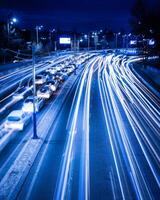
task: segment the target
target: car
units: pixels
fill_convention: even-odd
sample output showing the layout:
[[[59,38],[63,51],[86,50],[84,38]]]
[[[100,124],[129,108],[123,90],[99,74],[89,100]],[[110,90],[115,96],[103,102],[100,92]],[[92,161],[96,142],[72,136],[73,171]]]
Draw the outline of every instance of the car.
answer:
[[[28,96],[30,97],[27,97],[23,104],[22,110],[25,112],[33,112],[33,99],[34,101],[33,96]],[[40,110],[44,105],[44,99],[36,97],[35,98],[35,108],[36,112],[39,112]]]
[[[35,84],[40,85],[45,83],[47,78],[43,75],[36,75],[35,80]]]
[[[72,67],[67,67],[67,69],[66,67],[64,71],[68,74],[67,75],[73,74],[72,73],[75,69]]]
[[[31,93],[31,88],[27,86],[28,87],[22,87],[17,89],[13,95],[13,98],[16,99],[20,100],[25,98],[25,97]]]
[[[59,72],[64,68],[60,65],[59,65],[55,67],[56,71]]]
[[[46,84],[47,87],[48,85],[50,89],[54,92],[58,89],[59,85],[59,83],[56,79],[55,81],[48,81]]]
[[[53,92],[52,91],[49,86],[45,85],[46,86],[42,86],[37,92],[37,97],[41,98],[48,99],[50,98]]]
[[[47,69],[46,68],[46,72],[50,72],[49,73],[54,75],[57,71],[55,68],[51,67]]]
[[[48,77],[47,82],[50,81],[54,81],[56,79],[56,75],[51,75],[51,73]]]
[[[18,60],[13,60],[13,63],[18,63],[20,61]]]
[[[53,64],[54,62],[54,60],[50,60],[46,62],[49,64]]]
[[[50,74],[50,73],[46,71],[42,71],[39,75],[45,76],[46,78],[47,79]]]
[[[5,122],[4,123],[4,128],[8,130],[9,129],[13,129],[22,131],[27,124],[29,123],[31,116],[30,114],[26,113],[25,113],[21,110],[15,110],[11,112],[8,116]]]
[[[55,79],[53,80],[59,81],[57,82],[61,83],[65,80],[62,79],[62,73],[58,72],[57,74],[56,72]]]
[[[58,78],[59,82],[64,82],[68,77],[68,75],[63,73],[64,74],[59,75]]]

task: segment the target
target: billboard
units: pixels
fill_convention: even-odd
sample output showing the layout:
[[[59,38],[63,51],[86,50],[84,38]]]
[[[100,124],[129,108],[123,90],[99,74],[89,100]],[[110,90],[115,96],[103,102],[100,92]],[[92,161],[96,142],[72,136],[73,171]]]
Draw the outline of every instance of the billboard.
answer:
[[[59,39],[59,43],[62,44],[71,44],[71,38],[67,37],[60,37]]]

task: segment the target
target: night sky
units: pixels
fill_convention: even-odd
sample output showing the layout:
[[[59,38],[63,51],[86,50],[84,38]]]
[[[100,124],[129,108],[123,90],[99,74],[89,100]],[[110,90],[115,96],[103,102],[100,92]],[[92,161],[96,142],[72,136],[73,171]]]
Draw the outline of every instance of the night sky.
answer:
[[[124,28],[126,31],[129,30],[129,26],[130,12],[132,6],[135,0],[75,0],[0,0],[0,8],[1,16],[4,17],[10,11],[19,18],[19,25],[24,28],[25,26],[30,27],[42,24],[49,28],[62,28],[66,30],[72,30],[85,31],[98,29],[105,28],[110,28],[116,31],[120,30],[120,28]],[[157,0],[148,1],[152,3],[159,0]]]

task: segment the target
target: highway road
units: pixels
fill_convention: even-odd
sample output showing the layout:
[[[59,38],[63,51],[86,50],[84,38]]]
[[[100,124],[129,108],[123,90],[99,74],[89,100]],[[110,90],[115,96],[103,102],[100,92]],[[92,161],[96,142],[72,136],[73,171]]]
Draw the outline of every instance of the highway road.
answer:
[[[69,92],[49,130],[47,135],[37,155],[17,193],[15,199],[36,199],[40,200],[61,199],[127,199],[159,199],[160,193],[160,100],[158,95],[149,89],[148,85],[137,75],[132,67],[132,65],[143,60],[142,56],[131,56],[117,55],[113,53],[98,53],[82,64],[81,69],[77,77],[70,87]],[[15,160],[23,149],[25,142],[30,137],[29,132],[32,126],[30,123],[21,134],[16,136],[12,142],[0,153],[0,188],[4,177],[8,172]],[[46,107],[38,114],[39,123],[48,110],[54,99],[50,99],[47,103]],[[76,75],[71,74],[70,80]],[[44,124],[44,126],[49,126],[49,124]],[[67,59],[65,57],[60,59]]]

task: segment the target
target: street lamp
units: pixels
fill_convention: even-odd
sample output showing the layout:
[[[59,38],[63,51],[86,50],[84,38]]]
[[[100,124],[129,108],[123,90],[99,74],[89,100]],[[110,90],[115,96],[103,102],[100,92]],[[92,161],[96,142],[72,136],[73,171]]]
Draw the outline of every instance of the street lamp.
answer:
[[[36,76],[35,63],[35,55],[39,41],[38,31],[42,29],[44,27],[42,26],[36,26],[36,45],[32,44],[32,59],[33,75],[33,139],[38,139],[37,130],[37,126],[36,111],[36,89],[35,80]]]
[[[37,132],[37,127],[36,112],[36,89],[35,80],[36,76],[35,63],[35,55],[37,47],[37,44],[32,44],[32,68],[33,84],[33,116],[32,114],[33,122],[33,139],[38,139]]]
[[[18,22],[17,18],[13,17],[15,18],[9,18],[7,21],[7,28],[8,36],[8,40],[9,42],[10,30],[10,25],[14,25],[13,24]]]
[[[39,29],[40,31],[43,27],[43,25],[39,26],[36,26],[36,42],[38,46],[39,40]]]
[[[122,33],[118,32],[120,33],[115,33],[115,36],[116,48],[118,47],[118,36]]]
[[[14,16],[14,18],[12,18],[12,22],[15,23],[17,22],[17,20]]]
[[[127,41],[126,48],[128,49],[129,37],[131,37],[132,34],[130,33],[128,34],[127,35],[127,39],[126,43]]]
[[[88,52],[90,48],[90,33],[88,33]]]

